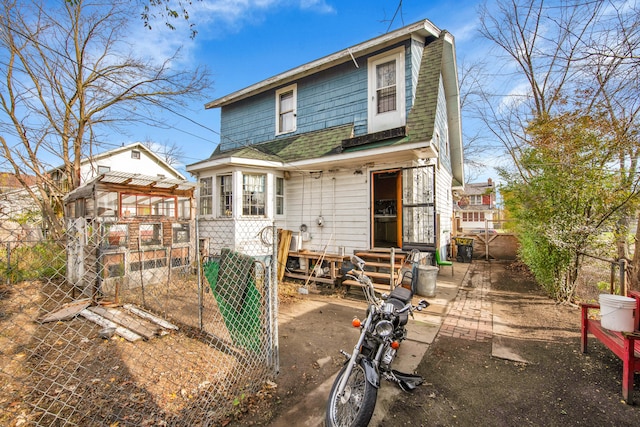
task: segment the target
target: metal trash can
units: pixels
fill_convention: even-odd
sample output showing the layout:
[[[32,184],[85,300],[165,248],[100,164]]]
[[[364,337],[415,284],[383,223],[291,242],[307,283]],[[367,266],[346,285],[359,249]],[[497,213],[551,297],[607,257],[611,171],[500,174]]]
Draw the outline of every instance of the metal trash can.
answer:
[[[454,239],[456,244],[457,252],[456,261],[460,262],[469,263],[472,261],[474,238],[455,237]]]
[[[419,295],[426,297],[431,297],[435,296],[436,292],[436,281],[439,268],[434,266],[426,265],[416,265],[415,268],[416,275],[415,286],[416,287],[415,292]]]

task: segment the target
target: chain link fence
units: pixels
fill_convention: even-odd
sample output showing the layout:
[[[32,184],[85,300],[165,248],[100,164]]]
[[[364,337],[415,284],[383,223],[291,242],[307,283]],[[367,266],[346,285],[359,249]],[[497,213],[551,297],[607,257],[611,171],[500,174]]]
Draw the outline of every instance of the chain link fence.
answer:
[[[271,222],[259,220],[198,221],[184,224],[126,222],[100,223],[81,219],[67,222],[67,235],[57,241],[38,238],[34,228],[4,219],[0,232],[0,419],[0,425],[15,426],[200,426],[217,425],[234,413],[243,397],[268,387],[279,368],[277,346],[277,282],[274,269],[277,256],[277,234]]]

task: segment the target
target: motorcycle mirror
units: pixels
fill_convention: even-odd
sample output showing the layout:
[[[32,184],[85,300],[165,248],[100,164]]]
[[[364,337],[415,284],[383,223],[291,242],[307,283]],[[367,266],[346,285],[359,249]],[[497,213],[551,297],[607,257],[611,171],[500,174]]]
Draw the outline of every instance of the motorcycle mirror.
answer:
[[[360,270],[364,270],[365,261],[357,256],[356,255],[352,255],[351,258],[351,262],[356,265],[357,265]]]

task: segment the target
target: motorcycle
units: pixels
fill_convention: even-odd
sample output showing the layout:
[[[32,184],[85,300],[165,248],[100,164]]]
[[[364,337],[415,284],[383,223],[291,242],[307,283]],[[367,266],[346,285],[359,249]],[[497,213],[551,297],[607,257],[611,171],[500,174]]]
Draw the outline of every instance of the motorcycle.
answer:
[[[407,336],[406,326],[409,316],[415,311],[420,311],[430,305],[426,300],[420,300],[416,306],[412,305],[413,291],[400,286],[395,287],[389,294],[384,294],[377,298],[372,281],[365,273],[365,261],[355,255],[350,259],[355,268],[351,269],[344,275],[359,282],[362,287],[368,306],[364,322],[354,318],[353,326],[361,329],[360,336],[351,354],[339,350],[346,357],[346,362],[334,382],[329,395],[324,424],[328,427],[356,427],[367,426],[374,412],[381,378],[397,384],[403,391],[411,391],[425,381],[421,376],[403,373],[392,369],[391,365],[395,358],[400,344]]]

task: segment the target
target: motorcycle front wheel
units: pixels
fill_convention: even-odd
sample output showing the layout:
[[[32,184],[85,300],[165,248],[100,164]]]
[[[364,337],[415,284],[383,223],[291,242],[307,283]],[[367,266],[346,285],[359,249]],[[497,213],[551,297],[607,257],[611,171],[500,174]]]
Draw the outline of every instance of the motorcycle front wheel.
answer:
[[[329,396],[326,413],[325,422],[326,427],[363,427],[367,426],[373,414],[377,397],[377,388],[372,385],[367,381],[364,369],[360,364],[356,364],[353,368],[350,376],[347,382],[343,396],[337,396],[337,390],[346,370],[346,364],[342,369],[334,382]]]

